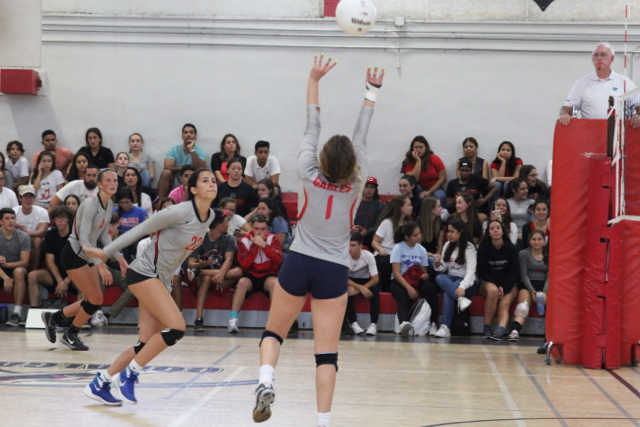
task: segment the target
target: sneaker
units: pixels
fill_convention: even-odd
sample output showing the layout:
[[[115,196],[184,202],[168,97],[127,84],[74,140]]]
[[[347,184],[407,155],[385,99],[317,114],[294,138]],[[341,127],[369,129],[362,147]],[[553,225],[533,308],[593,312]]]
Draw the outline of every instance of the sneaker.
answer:
[[[508,337],[508,341],[513,342],[518,342],[519,340],[519,333],[518,331],[514,329],[509,335]]]
[[[548,344],[546,341],[542,346],[537,349],[537,354],[541,354],[546,355],[548,346]]]
[[[105,380],[101,373],[97,373],[91,383],[84,388],[84,394],[90,398],[99,401],[105,405],[110,406],[121,406],[123,401],[113,396],[111,392],[111,383]]]
[[[365,332],[363,328],[356,322],[353,322],[350,326],[354,333],[354,334],[358,335]]]
[[[82,341],[77,335],[71,336],[65,332],[61,339],[61,343],[67,346],[72,350],[79,351],[85,351],[89,350],[89,347],[85,345]]]
[[[447,338],[451,337],[451,334],[448,326],[444,324],[443,323],[435,334],[435,337]]]
[[[275,391],[271,385],[260,384],[255,392],[256,398],[256,403],[255,407],[253,411],[253,419],[255,423],[259,423],[267,421],[272,415],[271,406],[275,399]]]
[[[86,330],[87,330],[91,329],[91,325],[88,320],[87,322],[84,322],[86,323],[82,325],[79,329]]]
[[[193,328],[194,332],[203,332],[204,330],[203,318],[200,317],[195,320]]]
[[[26,326],[26,318],[21,318],[19,322],[19,326]]]
[[[460,312],[462,312],[466,310],[471,304],[472,303],[471,300],[465,297],[463,297],[458,299],[458,307]]]
[[[231,318],[233,319],[229,319],[228,326],[228,333],[237,333],[239,332],[238,325],[238,319],[236,318]]]
[[[428,334],[430,336],[435,336],[438,329],[436,323],[437,322],[432,322],[429,329]]]
[[[503,335],[497,332],[495,332],[491,334],[490,339],[497,341],[501,341],[503,337]]]
[[[137,405],[137,400],[135,396],[134,389],[134,384],[138,383],[138,378],[139,374],[132,370],[127,366],[123,371],[117,374],[113,377],[114,385],[118,390],[123,401],[129,404]]]
[[[10,316],[9,320],[6,321],[6,325],[9,326],[19,326],[20,322],[20,315],[16,313],[14,313]]]
[[[108,321],[104,314],[102,310],[97,310],[92,316],[90,320],[90,325],[94,327],[104,327],[108,326]]]
[[[400,325],[400,332],[403,338],[404,336],[405,338],[409,336],[409,333],[412,328],[411,322],[405,321]]]
[[[540,316],[544,315],[545,314],[544,295],[542,292],[538,292],[536,295],[537,307],[537,311]]]
[[[491,331],[489,330],[485,330],[484,332],[483,330],[482,338],[485,339],[491,339],[492,335]]]
[[[51,312],[41,312],[41,318],[43,323],[45,327],[44,331],[45,335],[49,342],[54,343],[56,342],[56,331],[57,325],[51,320],[52,314]]]
[[[189,281],[193,281],[196,275],[194,269],[187,269],[187,276],[189,280]]]
[[[371,323],[367,330],[366,331],[366,335],[371,335],[375,336],[377,333],[377,327],[375,323]]]

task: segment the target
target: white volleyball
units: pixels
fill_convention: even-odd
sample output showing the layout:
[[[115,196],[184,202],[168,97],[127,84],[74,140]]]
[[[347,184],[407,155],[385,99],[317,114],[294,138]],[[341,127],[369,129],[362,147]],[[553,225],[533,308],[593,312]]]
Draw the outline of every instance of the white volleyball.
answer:
[[[369,0],[341,0],[336,9],[336,20],[341,29],[348,34],[355,35],[363,35],[370,31],[376,20],[376,9],[373,3]]]

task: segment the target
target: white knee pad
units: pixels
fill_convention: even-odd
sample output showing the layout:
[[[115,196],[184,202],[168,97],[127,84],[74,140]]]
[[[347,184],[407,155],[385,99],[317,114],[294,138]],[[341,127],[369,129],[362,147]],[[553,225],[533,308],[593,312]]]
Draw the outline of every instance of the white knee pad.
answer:
[[[523,302],[518,304],[515,310],[514,314],[523,318],[527,317],[529,313],[529,303],[526,301]]]

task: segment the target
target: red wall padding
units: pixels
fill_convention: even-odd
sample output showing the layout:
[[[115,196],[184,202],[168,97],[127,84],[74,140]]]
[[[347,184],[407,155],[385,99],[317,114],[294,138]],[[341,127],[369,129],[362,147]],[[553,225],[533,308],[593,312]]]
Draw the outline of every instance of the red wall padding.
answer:
[[[621,329],[622,308],[621,307],[621,294],[623,283],[624,260],[623,245],[624,236],[623,231],[625,227],[623,222],[609,229],[609,235],[610,239],[609,250],[608,281],[606,287],[605,312],[605,331],[606,337],[605,341],[606,347],[604,364],[606,369],[619,369],[622,363],[630,363],[631,350],[630,345],[627,351],[627,362],[622,362]]]
[[[640,222],[632,221],[624,221],[613,228],[624,227],[621,233],[623,237],[622,244],[622,265],[621,314],[621,332],[622,336],[621,351],[621,364],[627,364],[631,363],[631,345],[637,345],[640,340]],[[617,260],[611,259],[611,263]]]
[[[601,157],[606,156],[607,124],[606,120],[590,120],[574,119],[568,127],[558,123],[555,130],[553,156],[552,216],[551,225],[553,236],[550,240],[550,275],[549,298],[546,317],[546,333],[548,341],[563,345],[563,362],[573,364],[582,363],[583,311],[582,313],[585,251],[586,244],[585,233],[587,229],[587,208],[590,158],[595,154]]]

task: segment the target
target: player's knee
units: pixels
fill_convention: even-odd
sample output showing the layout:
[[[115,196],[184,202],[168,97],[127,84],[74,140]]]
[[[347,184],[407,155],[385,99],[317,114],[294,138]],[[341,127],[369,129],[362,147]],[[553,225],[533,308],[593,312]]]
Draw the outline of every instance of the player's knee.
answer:
[[[185,330],[181,330],[168,328],[164,328],[160,333],[164,341],[168,346],[172,346],[176,344],[185,334]]]
[[[334,365],[337,373],[338,369],[338,353],[337,352],[333,353],[325,353],[315,354],[316,364],[317,369],[322,365]]]
[[[259,344],[259,347],[261,347],[263,341],[267,338],[271,338],[276,339],[279,343],[281,346],[283,343],[283,338],[279,335],[271,331],[267,330],[266,330],[264,331],[263,331],[261,340]]]
[[[101,302],[100,300],[100,304],[94,304],[86,300],[83,300],[81,304],[82,309],[87,313],[87,314],[92,315],[101,308]]]
[[[145,345],[146,343],[139,341],[137,341],[135,345],[133,347],[134,351],[136,355],[140,352]]]

